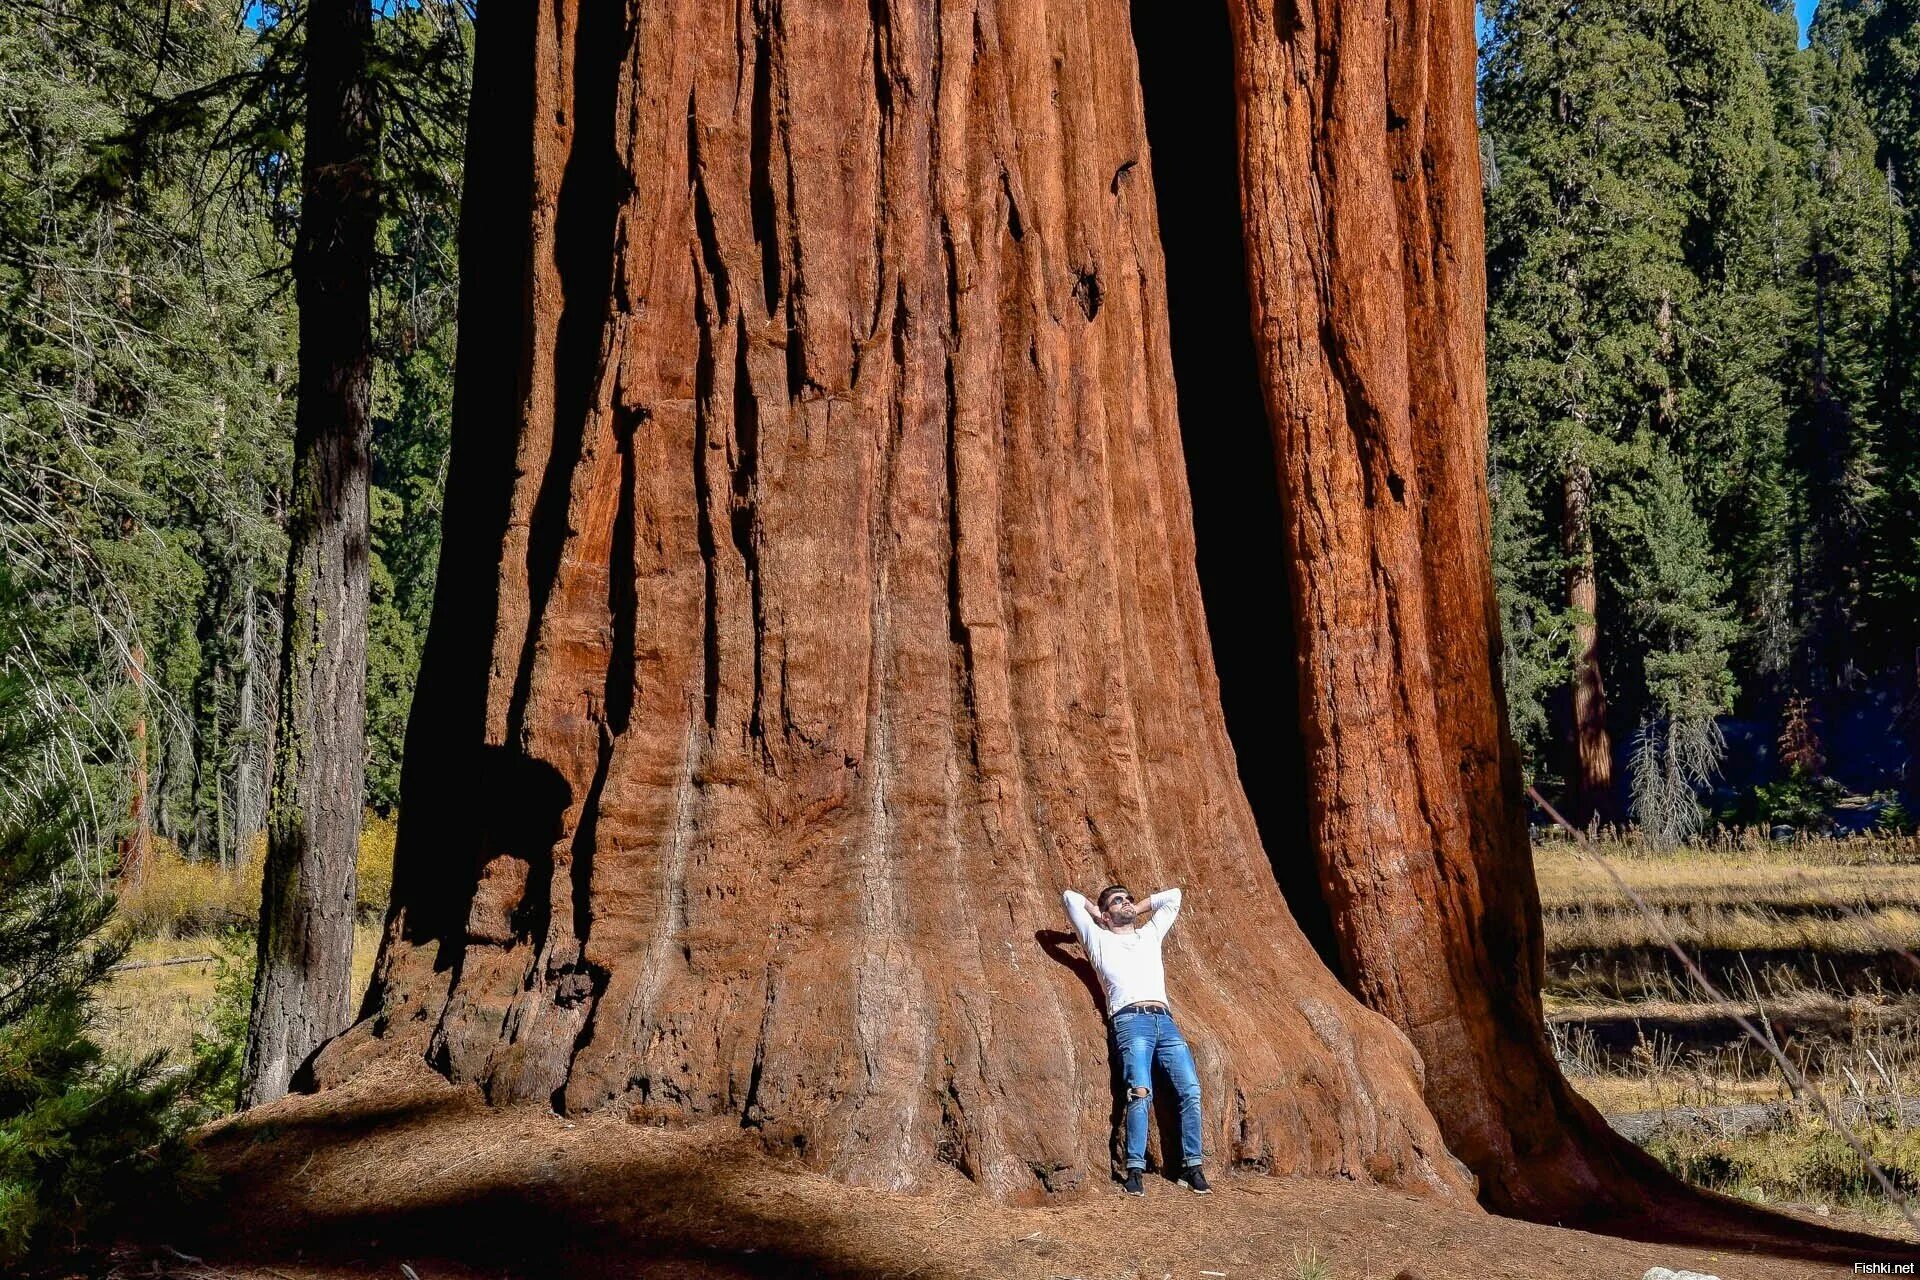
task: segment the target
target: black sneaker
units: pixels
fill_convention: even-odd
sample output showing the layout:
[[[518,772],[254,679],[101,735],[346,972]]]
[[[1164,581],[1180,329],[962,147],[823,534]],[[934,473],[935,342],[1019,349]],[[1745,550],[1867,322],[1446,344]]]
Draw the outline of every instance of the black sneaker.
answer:
[[[1145,1196],[1142,1180],[1142,1171],[1137,1169],[1129,1169],[1122,1183],[1122,1189],[1127,1194],[1137,1196]]]
[[[1196,1165],[1185,1169],[1177,1181],[1186,1186],[1194,1193],[1200,1195],[1210,1194],[1211,1189],[1200,1166]]]

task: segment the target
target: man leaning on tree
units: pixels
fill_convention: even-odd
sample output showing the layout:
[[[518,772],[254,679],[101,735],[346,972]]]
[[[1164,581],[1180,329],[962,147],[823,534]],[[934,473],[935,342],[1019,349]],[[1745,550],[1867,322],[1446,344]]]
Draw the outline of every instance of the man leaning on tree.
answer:
[[[1193,1057],[1172,1016],[1167,1001],[1161,944],[1178,916],[1182,892],[1177,888],[1162,890],[1137,903],[1123,884],[1102,888],[1094,903],[1070,888],[1063,893],[1066,910],[1085,953],[1100,978],[1104,991],[1112,1046],[1126,1089],[1124,1191],[1141,1196],[1152,1092],[1152,1071],[1156,1064],[1171,1083],[1179,1101],[1182,1168],[1177,1180],[1199,1195],[1211,1191],[1201,1169],[1203,1152],[1200,1088]]]

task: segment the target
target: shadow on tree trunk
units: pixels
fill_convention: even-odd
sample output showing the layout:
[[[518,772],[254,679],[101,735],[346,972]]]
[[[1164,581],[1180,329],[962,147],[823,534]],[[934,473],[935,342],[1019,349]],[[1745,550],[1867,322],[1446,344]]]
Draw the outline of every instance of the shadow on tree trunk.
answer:
[[[1269,861],[1294,918],[1329,968],[1339,968],[1339,954],[1310,839],[1297,679],[1296,623],[1275,535],[1284,517],[1253,338],[1241,217],[1232,33],[1224,6],[1131,5],[1167,278],[1168,322],[1194,525],[1197,566],[1222,704],[1239,772]]]

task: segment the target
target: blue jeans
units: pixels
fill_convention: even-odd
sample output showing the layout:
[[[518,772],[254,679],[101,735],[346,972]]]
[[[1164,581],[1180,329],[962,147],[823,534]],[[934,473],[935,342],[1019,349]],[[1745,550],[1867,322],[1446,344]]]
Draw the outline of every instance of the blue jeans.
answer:
[[[1156,1062],[1170,1081],[1179,1100],[1182,1156],[1182,1163],[1189,1167],[1201,1164],[1203,1154],[1200,1085],[1192,1054],[1170,1014],[1155,1012],[1122,1012],[1112,1017],[1110,1030],[1113,1046],[1127,1093],[1125,1112],[1125,1159],[1127,1169],[1144,1169],[1151,1110],[1151,1069]]]

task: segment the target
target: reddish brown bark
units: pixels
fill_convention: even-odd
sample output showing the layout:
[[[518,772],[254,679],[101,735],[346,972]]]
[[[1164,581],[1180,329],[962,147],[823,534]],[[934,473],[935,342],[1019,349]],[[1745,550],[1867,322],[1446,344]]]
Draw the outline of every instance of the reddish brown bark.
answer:
[[[1517,764],[1501,702],[1485,470],[1484,272],[1471,5],[1385,0],[1268,6],[1233,0],[1241,106],[1243,202],[1255,323],[1276,445],[1296,627],[1313,836],[1349,986],[1408,1032],[1426,1063],[1426,1096],[1454,1152],[1479,1175],[1482,1202],[1505,1213],[1661,1237],[1765,1239],[1844,1251],[1868,1245],[1808,1228],[1684,1186],[1613,1131],[1563,1080],[1548,1045],[1539,998],[1544,948]]]
[[[1263,856],[1224,731],[1198,591],[1167,346],[1164,283],[1134,53],[1118,0],[860,4],[794,1],[734,6],[651,3],[491,10],[482,24],[463,257],[462,352],[443,577],[411,733],[395,907],[367,1020],[320,1063],[328,1079],[386,1051],[418,1051],[496,1099],[549,1098],[569,1110],[618,1105],[655,1120],[734,1116],[853,1182],[911,1187],[958,1171],[1001,1194],[1069,1188],[1105,1172],[1114,1098],[1098,999],[1046,936],[1063,927],[1059,889],[1109,881],[1187,888],[1187,912],[1168,946],[1173,997],[1201,1065],[1211,1156],[1282,1173],[1339,1173],[1454,1196],[1469,1184],[1439,1143],[1404,1036],[1345,993],[1292,924]]]
[[[1585,824],[1597,816],[1608,816],[1613,793],[1612,748],[1607,726],[1607,705],[1599,657],[1599,608],[1591,509],[1593,482],[1590,468],[1577,457],[1569,462],[1563,487],[1563,549],[1567,559],[1568,606],[1573,613],[1573,677],[1571,683],[1573,753],[1571,813],[1575,822]]]

